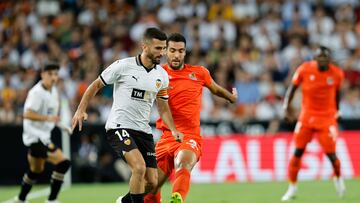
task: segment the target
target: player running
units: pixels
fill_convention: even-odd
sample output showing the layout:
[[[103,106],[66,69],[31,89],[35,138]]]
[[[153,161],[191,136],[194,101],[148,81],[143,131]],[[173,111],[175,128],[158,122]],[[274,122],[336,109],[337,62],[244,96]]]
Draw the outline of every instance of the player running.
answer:
[[[188,194],[190,186],[190,173],[193,168],[201,156],[201,150],[202,138],[200,135],[200,114],[202,94],[202,90],[203,86],[207,87],[213,94],[224,98],[234,104],[237,99],[236,89],[234,89],[232,94],[214,82],[207,69],[201,66],[195,66],[183,63],[186,53],[186,41],[183,35],[175,33],[169,36],[167,40],[167,64],[162,66],[167,72],[170,78],[169,93],[169,104],[177,129],[184,133],[184,140],[181,144],[172,139],[171,131],[166,123],[161,118],[157,122],[157,128],[162,130],[162,135],[156,146],[156,158],[158,162],[158,187],[145,197],[145,203],[160,203],[161,187],[175,168],[175,181],[173,185],[172,194],[170,202],[173,203],[183,202]]]
[[[29,92],[26,99],[24,107],[23,134],[23,142],[28,148],[28,154],[27,156],[30,168],[23,177],[23,179],[20,194],[16,197],[15,202],[23,203],[27,202],[26,198],[32,187],[32,186],[38,179],[44,170],[45,162],[49,162],[55,166],[51,179],[50,193],[48,198],[47,203],[59,203],[57,197],[62,185],[65,173],[67,172],[70,167],[70,161],[65,157],[60,149],[51,142],[51,132],[55,126],[60,120],[59,114],[60,100],[56,85],[58,78],[58,74],[59,66],[56,64],[47,64],[41,71],[41,79]]]
[[[315,60],[304,63],[298,67],[292,79],[292,83],[288,89],[286,95],[284,102],[285,119],[290,120],[294,120],[290,105],[296,90],[301,84],[302,88],[302,109],[294,131],[295,151],[290,161],[288,170],[289,182],[290,182],[288,190],[282,198],[282,201],[287,201],[295,197],[297,190],[297,176],[301,166],[301,158],[305,150],[307,144],[312,140],[313,136],[316,136],[324,151],[332,164],[334,172],[334,183],[338,196],[342,197],[345,192],[345,186],[340,170],[340,162],[336,154],[335,145],[336,147],[336,140],[338,136],[337,121],[340,97],[340,89],[344,76],[342,70],[336,66],[330,63],[330,50],[322,46],[315,51]]]
[[[160,60],[166,49],[166,34],[155,28],[148,28],[144,34],[142,42],[142,53],[135,57],[131,57],[116,61],[104,70],[101,74],[88,88],[83,96],[78,108],[73,118],[72,125],[73,129],[78,123],[80,131],[82,127],[82,121],[87,119],[86,109],[88,104],[91,99],[100,89],[106,85],[114,85],[113,97],[114,101],[105,127],[107,132],[106,134],[108,142],[119,156],[123,157],[131,169],[132,173],[129,184],[130,190],[125,196],[118,199],[117,202],[128,203],[143,203],[144,199],[144,193],[150,191],[157,183],[157,166],[155,154],[155,147],[151,128],[149,124],[150,110],[156,98],[160,116],[169,127],[170,135],[175,142],[182,142],[183,136],[176,128],[174,124],[168,104],[168,96],[167,91],[169,80],[166,72],[159,64]],[[145,191],[145,179],[147,184],[147,191]]]

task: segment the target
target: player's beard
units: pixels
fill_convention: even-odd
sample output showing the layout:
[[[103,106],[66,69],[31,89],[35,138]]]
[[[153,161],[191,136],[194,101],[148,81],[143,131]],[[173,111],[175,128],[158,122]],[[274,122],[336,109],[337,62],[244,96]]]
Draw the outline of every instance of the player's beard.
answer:
[[[151,53],[148,54],[150,55],[146,56],[151,60],[153,64],[158,65],[156,64],[160,64],[161,56],[157,57],[156,57]]]
[[[184,60],[179,60],[178,65],[175,66],[175,64],[174,66],[171,60],[168,60],[167,62],[172,69],[176,70],[180,69],[183,65],[184,64]]]

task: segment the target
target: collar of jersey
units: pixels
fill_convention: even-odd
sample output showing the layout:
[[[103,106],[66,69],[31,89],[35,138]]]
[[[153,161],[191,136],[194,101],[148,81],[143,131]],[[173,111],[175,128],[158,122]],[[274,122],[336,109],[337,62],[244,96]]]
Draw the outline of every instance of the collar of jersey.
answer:
[[[148,73],[153,69],[155,68],[156,70],[156,64],[154,64],[154,67],[150,69],[145,67],[142,62],[141,59],[141,55],[137,55],[139,56],[135,57],[137,65],[142,66]]]

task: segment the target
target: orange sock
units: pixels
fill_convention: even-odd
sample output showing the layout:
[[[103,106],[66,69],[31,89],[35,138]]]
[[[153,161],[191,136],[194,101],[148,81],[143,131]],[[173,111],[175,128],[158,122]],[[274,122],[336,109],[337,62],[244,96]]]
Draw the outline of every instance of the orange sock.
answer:
[[[341,173],[341,167],[340,167],[341,165],[339,159],[336,159],[333,163],[332,161],[333,171],[334,169],[334,174],[336,177],[340,177]]]
[[[144,203],[161,203],[161,194],[159,191],[157,194],[147,193],[149,194],[145,195],[144,199]]]
[[[189,191],[190,185],[190,172],[186,169],[183,168],[183,169],[178,170],[175,174],[175,180],[173,186],[172,193],[177,192],[181,194],[183,201],[184,201]]]
[[[293,156],[290,161],[289,165],[288,174],[289,178],[288,176],[290,182],[292,183],[296,183],[297,181],[298,172],[299,172],[301,165],[301,159],[295,156]]]

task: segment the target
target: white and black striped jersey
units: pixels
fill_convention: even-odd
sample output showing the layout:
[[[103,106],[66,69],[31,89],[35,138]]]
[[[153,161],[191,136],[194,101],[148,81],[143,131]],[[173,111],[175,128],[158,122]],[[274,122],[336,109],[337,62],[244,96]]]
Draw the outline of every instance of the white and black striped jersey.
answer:
[[[51,90],[46,90],[43,86],[40,80],[34,87],[32,87],[27,96],[24,107],[24,112],[30,110],[37,113],[42,115],[53,116],[58,115],[60,106],[59,100],[59,96],[57,88],[54,85]],[[28,146],[36,142],[40,141],[46,145],[51,143],[51,131],[55,126],[55,122],[41,121],[36,121],[24,118],[23,123],[23,141],[26,146]]]
[[[111,110],[105,126],[106,130],[121,128],[127,128],[151,134],[152,132],[149,124],[151,108],[156,98],[168,99],[167,90],[169,82],[168,76],[165,70],[161,66],[157,65],[151,69],[146,69],[143,65],[139,56],[126,58],[121,60],[117,60],[108,67],[100,74],[100,78],[105,85],[113,84],[113,102]]]

